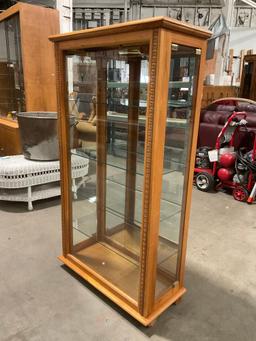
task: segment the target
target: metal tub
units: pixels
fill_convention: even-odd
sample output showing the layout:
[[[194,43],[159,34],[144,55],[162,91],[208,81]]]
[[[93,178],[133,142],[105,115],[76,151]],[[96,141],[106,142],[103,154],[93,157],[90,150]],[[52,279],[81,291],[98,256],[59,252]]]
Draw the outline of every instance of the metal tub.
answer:
[[[59,159],[59,144],[58,137],[57,116],[57,112],[21,112],[17,114],[20,132],[22,147],[25,158],[32,160],[48,161],[55,160]],[[75,117],[71,115],[70,120],[70,126],[73,130],[75,123]],[[70,135],[70,137],[74,136],[72,130]]]

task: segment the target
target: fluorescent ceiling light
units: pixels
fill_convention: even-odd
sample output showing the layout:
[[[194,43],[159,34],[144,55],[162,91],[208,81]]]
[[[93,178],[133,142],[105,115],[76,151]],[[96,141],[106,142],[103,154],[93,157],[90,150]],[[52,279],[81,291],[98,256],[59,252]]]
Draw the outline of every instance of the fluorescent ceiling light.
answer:
[[[243,2],[253,7],[254,8],[256,8],[256,2],[255,2],[251,0],[240,0]]]

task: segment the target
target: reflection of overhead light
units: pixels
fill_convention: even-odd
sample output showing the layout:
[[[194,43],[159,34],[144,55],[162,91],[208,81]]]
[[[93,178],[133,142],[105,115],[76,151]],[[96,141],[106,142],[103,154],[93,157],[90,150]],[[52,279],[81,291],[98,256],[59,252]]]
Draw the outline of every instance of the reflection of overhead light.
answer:
[[[118,51],[119,55],[124,55],[124,56],[128,55],[129,57],[129,55],[142,56],[142,55],[141,51],[137,50],[122,50]]]
[[[255,2],[251,0],[242,0],[242,2],[243,2],[255,8],[256,8],[256,2]]]
[[[87,200],[91,203],[95,203],[96,201],[96,196],[92,196],[94,197],[91,197]]]

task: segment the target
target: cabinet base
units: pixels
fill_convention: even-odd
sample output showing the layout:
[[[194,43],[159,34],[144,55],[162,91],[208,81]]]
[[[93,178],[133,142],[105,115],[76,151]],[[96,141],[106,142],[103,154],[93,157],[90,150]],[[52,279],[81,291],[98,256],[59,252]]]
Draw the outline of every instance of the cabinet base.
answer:
[[[138,311],[127,303],[122,300],[119,296],[115,294],[114,290],[111,290],[102,283],[85,271],[72,260],[67,258],[64,256],[59,256],[58,259],[80,276],[93,286],[112,301],[120,307],[138,321],[145,326],[152,326],[157,317],[165,310],[171,305],[180,299],[187,290],[183,287],[179,288],[169,299],[164,300],[161,305],[157,305],[157,309],[154,310],[149,316],[145,317],[141,315]]]

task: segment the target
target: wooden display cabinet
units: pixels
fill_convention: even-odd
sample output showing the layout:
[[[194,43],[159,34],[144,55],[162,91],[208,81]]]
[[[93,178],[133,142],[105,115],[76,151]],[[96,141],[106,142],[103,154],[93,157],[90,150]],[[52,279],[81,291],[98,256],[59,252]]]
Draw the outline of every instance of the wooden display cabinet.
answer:
[[[185,292],[184,283],[185,260],[195,153],[197,139],[202,87],[203,66],[205,61],[206,40],[210,36],[209,32],[168,18],[158,17],[50,37],[55,44],[57,65],[57,81],[62,183],[63,254],[59,259],[145,326],[149,325],[169,306],[180,299]],[[69,92],[74,84],[72,70],[76,69],[75,64],[80,63],[81,58],[96,70],[94,77],[87,80],[95,90],[96,104],[96,125],[94,142],[86,144],[86,138],[78,148],[70,149],[70,142],[74,138],[70,135],[68,106]],[[78,198],[72,199],[70,158],[73,153],[89,160],[89,173],[85,186],[78,189]]]
[[[0,155],[11,155],[21,153],[21,145],[19,139],[19,130],[17,121],[11,122],[5,118],[8,114],[23,111],[56,111],[57,107],[54,54],[53,44],[48,40],[49,35],[59,33],[59,15],[57,10],[27,4],[21,2],[0,13],[0,109],[0,117],[2,116],[0,124]]]
[[[5,115],[11,111],[56,111],[57,104],[55,92],[56,90],[55,73],[54,52],[53,46],[48,39],[49,34],[59,34],[59,14],[57,10],[28,4],[19,2],[15,5],[0,13],[0,41],[1,47],[0,78],[0,115]]]

